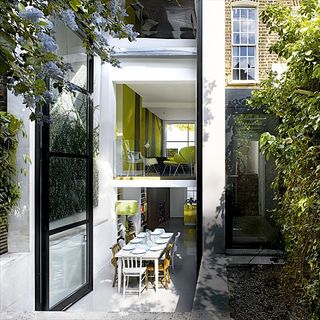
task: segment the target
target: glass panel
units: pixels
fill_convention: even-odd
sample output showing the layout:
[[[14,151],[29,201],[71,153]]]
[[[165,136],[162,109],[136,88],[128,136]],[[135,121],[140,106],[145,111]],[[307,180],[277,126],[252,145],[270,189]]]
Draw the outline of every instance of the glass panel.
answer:
[[[55,35],[57,43],[59,47],[58,54],[63,57],[65,62],[70,64],[72,70],[69,70],[66,79],[84,89],[87,87],[87,56],[81,40],[73,31],[66,27],[63,23],[56,19],[55,24]]]
[[[88,100],[87,96],[79,92],[74,94],[66,91],[59,93],[57,89],[53,89],[54,101],[55,101],[51,107],[50,116],[51,123],[50,126],[50,151],[59,152],[78,154],[87,154],[87,114]]]
[[[230,90],[226,92],[227,117],[226,122],[228,125],[226,129],[226,151],[226,165],[227,179],[226,208],[229,219],[232,219],[232,240],[233,246],[247,246],[258,245],[262,243],[267,243],[273,245],[277,243],[278,238],[278,234],[275,229],[271,216],[271,210],[276,208],[271,183],[275,175],[275,169],[273,161],[267,161],[259,149],[258,141],[261,133],[267,131],[274,133],[277,121],[274,117],[261,113],[256,114],[248,113],[248,108],[243,104],[246,97],[244,91],[249,92],[249,90]]]
[[[186,147],[188,146],[188,142],[167,142],[167,149],[176,149],[180,150],[181,148]]]
[[[50,230],[59,227],[75,222],[80,221],[86,218],[86,171],[87,159],[51,157],[49,161],[49,212]]]
[[[86,275],[86,231],[84,226],[81,226],[50,236],[49,241],[49,306],[50,308],[74,292],[87,282]]]
[[[136,31],[140,32],[140,37],[145,38],[179,39],[194,39],[196,34],[196,18],[194,2],[193,0],[185,0],[181,2],[162,0],[141,0],[137,1],[125,1],[126,9],[129,15],[126,19],[128,23],[134,23]]]
[[[195,139],[195,124],[189,124],[189,141],[194,141]]]

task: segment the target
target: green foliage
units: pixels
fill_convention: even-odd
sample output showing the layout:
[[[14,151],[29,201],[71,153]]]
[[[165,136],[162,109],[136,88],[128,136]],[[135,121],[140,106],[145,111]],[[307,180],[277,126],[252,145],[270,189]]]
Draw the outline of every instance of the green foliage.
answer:
[[[18,182],[15,182],[13,179],[16,173],[16,150],[18,142],[18,138],[17,137],[19,129],[21,128],[22,122],[9,113],[4,112],[0,112],[0,212],[4,212],[9,213],[19,198],[20,194],[20,188]]]
[[[277,134],[273,135],[267,132],[260,137],[260,144],[264,152],[274,156],[277,170],[277,177],[273,183],[279,204],[278,222],[282,229],[288,256],[287,270],[291,283],[295,283],[298,289],[302,291],[314,315],[314,319],[319,319],[320,311],[320,165],[320,48],[319,44],[320,34],[320,6],[318,0],[302,0],[300,10],[294,15],[289,8],[281,6],[270,6],[262,14],[262,18],[271,32],[278,34],[278,39],[271,50],[287,61],[287,70],[280,76],[273,73],[261,84],[261,89],[254,92],[253,97],[249,102],[255,109],[265,105],[268,112],[277,116],[280,120]]]
[[[42,105],[48,101],[48,94],[45,79],[48,77],[55,80],[56,86],[60,88],[64,87],[71,91],[75,90],[63,79],[69,67],[57,53],[58,47],[54,38],[54,20],[59,19],[67,26],[80,33],[83,40],[83,44],[88,54],[98,54],[104,62],[109,62],[116,67],[119,63],[113,56],[113,50],[108,44],[108,34],[121,38],[128,38],[131,42],[138,35],[132,31],[132,25],[126,25],[124,21],[126,14],[118,0],[54,0],[50,1],[36,0],[0,0],[0,75],[4,75],[7,80],[7,87],[15,94],[22,94],[25,98],[25,104],[32,110],[31,119],[41,118],[40,110]]]

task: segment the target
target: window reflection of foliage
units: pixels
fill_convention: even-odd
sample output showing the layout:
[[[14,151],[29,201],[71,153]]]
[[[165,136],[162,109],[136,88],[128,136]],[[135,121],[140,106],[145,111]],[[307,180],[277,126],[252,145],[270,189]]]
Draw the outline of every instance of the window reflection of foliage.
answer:
[[[189,131],[194,132],[195,127],[194,124],[181,123],[179,124],[174,124],[175,127],[182,131]]]
[[[243,113],[241,114],[237,114],[234,116],[235,132],[235,154],[237,166],[240,174],[245,172],[246,166],[250,156],[250,141],[258,141],[260,134],[264,127],[265,115],[253,114]]]
[[[56,103],[52,106],[50,129],[50,151],[85,155],[87,152],[87,141],[88,137],[87,128],[87,110],[89,101],[87,97],[79,92],[72,94],[63,91],[62,94],[56,95]],[[50,162],[50,209],[50,221],[55,220],[86,211],[86,161],[83,159],[68,159],[65,158]],[[93,202],[94,206],[98,206],[98,171],[96,163],[96,158],[98,154],[99,127],[95,126],[93,134],[94,159],[93,164]]]
[[[85,159],[67,158],[58,158],[51,158],[49,173],[50,185],[49,194],[50,192],[49,203],[49,220],[52,221],[67,217],[79,213],[86,212],[86,163]]]

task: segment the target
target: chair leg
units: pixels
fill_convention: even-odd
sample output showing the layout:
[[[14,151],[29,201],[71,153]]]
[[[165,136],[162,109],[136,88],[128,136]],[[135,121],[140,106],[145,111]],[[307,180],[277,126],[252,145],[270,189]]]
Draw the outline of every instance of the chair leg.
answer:
[[[123,298],[125,298],[125,293],[126,281],[126,277],[124,274],[123,279]]]
[[[171,264],[172,270],[174,273],[174,253],[171,258]]]
[[[148,289],[148,270],[146,270],[146,279],[145,277],[146,285],[146,289]]]
[[[178,171],[178,170],[180,166],[180,165],[179,163],[174,173],[174,177]]]
[[[167,167],[167,166],[166,164],[163,170],[162,175],[166,174],[165,173],[165,171]]]
[[[139,290],[138,295],[140,299],[141,289],[141,274],[139,277]]]

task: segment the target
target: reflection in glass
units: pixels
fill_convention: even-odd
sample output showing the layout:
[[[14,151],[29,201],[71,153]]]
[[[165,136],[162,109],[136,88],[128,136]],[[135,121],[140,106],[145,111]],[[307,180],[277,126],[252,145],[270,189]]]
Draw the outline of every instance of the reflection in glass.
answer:
[[[87,160],[74,158],[51,157],[49,165],[49,213],[50,229],[52,229],[75,222],[80,221],[86,218],[86,205],[87,201],[86,194],[86,171]]]
[[[57,20],[55,23],[55,33],[56,41],[59,47],[58,54],[63,57],[65,62],[70,64],[71,68],[67,74],[66,79],[82,88],[86,89],[87,85],[87,55],[83,45],[82,41],[77,34],[65,26],[61,21]]]
[[[266,131],[273,132],[277,122],[274,118],[261,112],[256,114],[244,107],[244,100],[237,99],[233,96],[228,99],[227,114],[226,143],[227,143],[226,154],[227,185],[226,200],[226,206],[227,214],[232,223],[232,245],[248,247],[267,244],[272,245],[277,244],[278,234],[275,229],[272,219],[272,210],[276,209],[276,204],[273,199],[273,191],[271,187],[271,183],[275,175],[273,161],[267,161],[260,150],[258,141],[261,134]]]
[[[138,1],[126,1],[126,9],[129,15],[127,21],[134,24],[136,30],[142,38],[182,39],[194,39],[196,34],[196,23],[197,25],[195,10],[195,5],[194,0],[181,0],[177,1],[157,0],[140,0]]]
[[[74,292],[86,283],[86,234],[85,227],[82,226],[50,236],[49,243],[49,306],[50,308]]]
[[[54,97],[54,104],[51,106],[50,117],[51,122],[50,127],[50,151],[77,154],[87,154],[87,119],[88,97],[78,91],[74,93],[64,91],[60,94],[56,88],[52,90]]]

